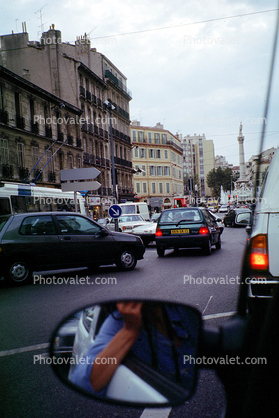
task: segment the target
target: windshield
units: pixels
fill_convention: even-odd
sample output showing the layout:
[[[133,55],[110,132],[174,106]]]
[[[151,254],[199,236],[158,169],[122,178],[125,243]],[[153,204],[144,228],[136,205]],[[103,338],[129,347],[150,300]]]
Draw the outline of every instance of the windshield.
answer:
[[[143,218],[139,215],[128,215],[130,216],[126,215],[128,216],[122,216],[119,218],[119,222],[128,222],[143,221]]]
[[[127,206],[121,206],[122,212],[122,214],[135,214],[135,206],[133,205],[129,205]]]
[[[199,210],[197,209],[186,210],[184,209],[179,210],[175,209],[176,210],[168,210],[164,212],[163,213],[160,220],[160,224],[165,223],[173,223],[186,222],[184,223],[191,222],[196,222],[201,221],[201,218]]]

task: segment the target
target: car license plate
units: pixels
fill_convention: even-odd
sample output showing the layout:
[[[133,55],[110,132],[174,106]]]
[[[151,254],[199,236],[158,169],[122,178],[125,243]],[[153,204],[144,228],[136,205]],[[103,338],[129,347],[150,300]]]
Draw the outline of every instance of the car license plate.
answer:
[[[190,230],[188,229],[178,229],[176,230],[171,230],[171,234],[181,234],[185,233],[185,234],[190,232]]]

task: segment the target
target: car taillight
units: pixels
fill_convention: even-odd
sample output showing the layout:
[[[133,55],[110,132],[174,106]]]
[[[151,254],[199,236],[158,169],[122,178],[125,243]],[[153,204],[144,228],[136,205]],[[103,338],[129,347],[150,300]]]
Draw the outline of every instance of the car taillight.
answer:
[[[200,234],[204,234],[202,235],[207,234],[209,233],[209,232],[208,228],[204,226],[202,226],[201,228],[200,226],[199,233]]]
[[[155,234],[155,236],[157,236],[158,237],[163,235],[162,230],[161,232],[160,228],[157,227]]]
[[[267,236],[265,235],[257,235],[251,239],[251,243],[250,262],[250,267],[255,270],[267,270],[268,268],[268,255],[267,240]]]

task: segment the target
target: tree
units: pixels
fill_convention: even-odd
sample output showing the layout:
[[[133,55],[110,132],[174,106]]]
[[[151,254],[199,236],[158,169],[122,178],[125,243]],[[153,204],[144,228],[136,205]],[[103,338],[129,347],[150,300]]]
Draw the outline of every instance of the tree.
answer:
[[[220,192],[221,186],[223,187],[224,191],[230,191],[231,187],[231,183],[233,187],[233,182],[236,181],[236,177],[233,175],[232,170],[231,168],[227,167],[224,170],[220,167],[216,168],[218,169],[213,169],[208,173],[207,178],[207,185],[211,188],[213,196],[217,198],[221,197],[220,196]]]

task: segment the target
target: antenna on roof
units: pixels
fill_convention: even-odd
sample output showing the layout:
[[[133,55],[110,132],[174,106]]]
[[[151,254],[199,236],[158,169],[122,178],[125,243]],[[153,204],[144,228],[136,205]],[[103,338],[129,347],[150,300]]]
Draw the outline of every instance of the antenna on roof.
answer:
[[[39,28],[40,26],[40,31],[37,32],[37,34],[38,36],[44,32],[44,24],[42,20],[42,16],[44,15],[42,12],[43,8],[48,4],[46,4],[43,6],[35,12],[35,14],[39,13],[39,15],[38,19],[40,19],[40,23]]]

